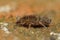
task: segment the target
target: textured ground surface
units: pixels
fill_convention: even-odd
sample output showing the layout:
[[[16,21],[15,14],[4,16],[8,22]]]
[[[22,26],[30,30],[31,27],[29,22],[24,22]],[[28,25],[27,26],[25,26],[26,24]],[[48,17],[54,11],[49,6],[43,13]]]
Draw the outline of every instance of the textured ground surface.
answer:
[[[16,10],[12,11],[8,13],[3,13],[5,12],[1,13],[0,14],[0,21],[3,22],[8,22],[9,24],[9,26],[7,27],[11,33],[10,34],[6,34],[3,30],[0,29],[0,40],[49,40],[50,34],[51,31],[58,32],[60,32],[60,1],[58,0],[13,0],[14,3],[15,1],[17,4],[17,6]],[[27,15],[31,15],[32,14],[39,14],[41,16],[48,15],[48,17],[52,18],[52,22],[49,28],[41,28],[43,29],[39,28],[36,29],[32,28],[28,29],[23,27],[18,27],[17,25],[15,29],[14,27],[16,26],[14,26],[16,21],[16,17],[17,15],[23,17],[21,16]],[[0,0],[0,4],[1,6],[6,4],[12,2],[13,1],[12,0],[7,1],[9,0],[4,1],[6,0]],[[50,12],[53,10],[55,12]],[[11,16],[12,13],[13,16]],[[4,15],[5,15],[5,16],[4,17]]]

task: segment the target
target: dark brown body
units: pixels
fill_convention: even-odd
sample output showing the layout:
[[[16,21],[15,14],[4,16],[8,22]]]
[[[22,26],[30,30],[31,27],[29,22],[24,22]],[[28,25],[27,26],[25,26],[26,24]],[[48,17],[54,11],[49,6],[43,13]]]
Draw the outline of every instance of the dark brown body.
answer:
[[[28,28],[29,26],[35,28],[40,28],[45,27],[49,27],[49,25],[51,22],[51,20],[47,17],[48,18],[43,17],[41,18],[40,16],[32,15],[27,15],[29,16],[25,16],[19,19],[16,23],[16,25],[26,27]]]

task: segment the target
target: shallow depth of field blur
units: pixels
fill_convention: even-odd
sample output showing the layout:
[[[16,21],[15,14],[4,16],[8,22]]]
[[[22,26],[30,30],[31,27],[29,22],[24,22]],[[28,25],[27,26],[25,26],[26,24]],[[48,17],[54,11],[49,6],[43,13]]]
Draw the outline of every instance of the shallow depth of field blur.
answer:
[[[8,23],[8,24],[7,28],[10,33],[8,35],[3,29],[2,31],[0,27],[0,40],[50,40],[50,32],[53,32],[60,33],[60,0],[0,0],[0,22],[5,23],[3,22],[7,23]],[[50,18],[51,18],[52,21],[49,27],[47,28],[35,28],[37,29],[31,28],[29,29],[22,27],[15,26],[15,22],[17,21],[17,16],[22,17],[25,15],[34,15],[34,14],[42,16],[46,15]],[[8,10],[10,11],[6,11],[4,10],[5,11],[2,10],[1,12],[1,7],[6,5],[10,5],[11,9],[10,9],[6,7],[6,8],[4,6],[3,10],[4,8],[7,10]]]

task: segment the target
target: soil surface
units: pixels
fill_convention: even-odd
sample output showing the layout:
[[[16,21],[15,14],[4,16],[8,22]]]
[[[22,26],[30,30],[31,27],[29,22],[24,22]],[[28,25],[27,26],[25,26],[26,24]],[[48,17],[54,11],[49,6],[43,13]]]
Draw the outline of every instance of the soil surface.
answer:
[[[60,33],[60,1],[58,0],[12,0],[14,1],[10,0],[0,0],[0,6],[8,4],[10,4],[12,7],[11,3],[12,5],[12,2],[15,2],[17,4],[16,7],[17,5],[16,9],[7,13],[3,12],[0,12],[0,22],[5,22],[9,23],[9,26],[7,27],[9,31],[10,32],[12,32],[10,34],[6,34],[5,31],[4,31],[0,29],[0,40],[49,40],[50,36],[50,32],[52,31],[55,32]],[[52,21],[50,25],[50,27],[46,28],[41,28],[43,29],[38,28],[34,29],[34,28],[27,29],[27,28],[15,26],[15,22],[17,21],[16,17],[18,16],[22,17],[26,15],[36,15],[37,14],[41,16],[41,17],[46,16],[52,19]]]

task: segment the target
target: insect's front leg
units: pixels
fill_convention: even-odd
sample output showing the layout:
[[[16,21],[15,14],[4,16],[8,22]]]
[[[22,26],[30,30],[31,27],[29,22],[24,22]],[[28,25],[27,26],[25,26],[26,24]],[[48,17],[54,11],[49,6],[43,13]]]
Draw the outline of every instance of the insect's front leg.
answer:
[[[29,31],[31,28],[31,24],[29,24]]]

